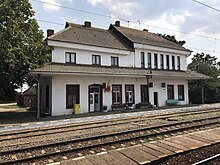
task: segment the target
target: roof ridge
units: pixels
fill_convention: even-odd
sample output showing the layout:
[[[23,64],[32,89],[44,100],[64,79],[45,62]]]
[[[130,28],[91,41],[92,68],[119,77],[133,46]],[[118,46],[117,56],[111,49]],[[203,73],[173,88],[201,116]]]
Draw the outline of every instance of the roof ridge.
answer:
[[[91,26],[92,27],[86,27],[82,24],[78,24],[70,22],[67,23],[71,26],[70,27],[84,28],[90,30],[96,29],[94,30],[98,29],[97,30],[107,31],[105,32],[109,31],[107,29],[99,28]]]
[[[142,38],[143,42],[148,40],[150,42],[154,41],[149,38],[155,38],[155,43],[157,39],[158,40],[157,42],[165,45],[162,46],[170,48],[172,47],[172,45],[176,47],[176,49],[182,49],[180,50],[191,51],[182,46],[178,44],[168,40],[160,36],[155,33],[147,31],[143,31],[138,29],[126,27],[124,26],[119,26],[119,27],[114,25],[112,26],[116,28],[114,29],[116,29],[125,36],[133,42],[134,42],[138,43],[143,43],[141,42],[139,37],[138,37],[134,35],[139,33],[139,35],[142,33],[146,35],[146,36],[144,39],[142,35]],[[140,40],[139,41],[135,40],[135,38]],[[152,45],[149,43],[148,43],[148,44]]]
[[[48,37],[46,38],[51,39],[56,36],[72,28],[71,27],[70,25],[69,27],[67,27],[59,31]]]

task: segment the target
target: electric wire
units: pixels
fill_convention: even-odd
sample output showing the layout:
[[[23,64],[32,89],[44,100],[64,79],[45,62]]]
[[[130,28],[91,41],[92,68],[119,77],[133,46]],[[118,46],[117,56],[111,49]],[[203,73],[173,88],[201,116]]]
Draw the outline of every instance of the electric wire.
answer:
[[[122,21],[129,22],[141,25],[144,25],[150,27],[161,29],[174,32],[183,34],[191,36],[193,35],[194,36],[210,39],[216,40],[220,40],[220,38],[216,38],[209,36],[196,34],[194,33],[185,32],[177,30],[165,28],[152,25],[144,24],[146,23],[141,23],[140,20],[136,22],[137,21],[129,21],[123,18],[114,18],[111,16],[98,13],[87,11],[70,7],[64,6],[59,4],[55,4],[47,2],[46,2],[39,0],[31,0],[39,3],[43,3],[49,5],[60,7],[65,9],[72,10],[79,12],[81,12],[89,14],[103,17],[113,19],[117,19]],[[54,24],[62,26],[64,25],[61,23],[39,19],[35,19],[38,21],[47,23]],[[198,48],[187,46],[187,47],[192,49],[201,50],[209,52],[220,53],[220,52],[215,51],[215,47],[214,50],[210,50]],[[210,8],[212,8],[212,7],[202,3],[195,0],[191,0],[193,1],[204,5]],[[220,13],[220,10],[214,8],[214,9],[219,11]]]

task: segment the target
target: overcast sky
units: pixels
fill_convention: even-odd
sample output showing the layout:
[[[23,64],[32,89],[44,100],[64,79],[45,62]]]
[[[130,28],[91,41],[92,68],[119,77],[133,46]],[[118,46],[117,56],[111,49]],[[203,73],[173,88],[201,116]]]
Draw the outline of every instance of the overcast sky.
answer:
[[[193,51],[193,54],[203,52],[212,55],[214,55],[220,59],[220,22],[219,24],[220,13],[195,2],[192,0],[30,0],[30,1],[35,12],[35,16],[41,28],[45,33],[48,28],[53,28],[56,32],[64,28],[66,21],[82,24],[86,21],[92,21],[92,26],[101,28],[108,29],[109,25],[119,19],[121,19],[121,25],[139,29],[147,29],[151,32],[165,34],[175,35],[178,40],[185,40],[186,42],[185,47]],[[220,9],[220,1],[214,0],[197,0],[215,8]],[[89,14],[89,12],[100,14],[105,16],[100,16],[92,14]],[[58,24],[47,23],[42,21],[50,21]],[[56,6],[47,4],[46,3],[56,4]],[[88,13],[79,11],[79,10],[88,11]],[[77,10],[66,9],[68,8],[72,8]],[[190,57],[187,62],[190,63]],[[67,8],[63,8],[62,6],[67,7]]]

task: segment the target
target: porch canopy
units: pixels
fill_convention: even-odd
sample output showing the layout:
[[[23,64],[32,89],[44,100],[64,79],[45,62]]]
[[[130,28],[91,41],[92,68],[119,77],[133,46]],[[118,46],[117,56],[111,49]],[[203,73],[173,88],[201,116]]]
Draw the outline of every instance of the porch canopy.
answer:
[[[101,66],[86,65],[74,64],[76,65],[57,63],[52,63],[44,65],[40,68],[39,68],[29,71],[33,74],[41,74],[42,76],[47,75],[45,76],[54,75],[86,75],[105,76],[110,76],[131,77],[147,77],[145,76],[149,74],[149,69],[142,68],[122,67]],[[174,78],[190,80],[203,79],[210,79],[211,77],[202,74],[189,70],[185,71],[179,70],[159,70],[154,69],[150,70],[152,71],[151,75],[155,78]]]

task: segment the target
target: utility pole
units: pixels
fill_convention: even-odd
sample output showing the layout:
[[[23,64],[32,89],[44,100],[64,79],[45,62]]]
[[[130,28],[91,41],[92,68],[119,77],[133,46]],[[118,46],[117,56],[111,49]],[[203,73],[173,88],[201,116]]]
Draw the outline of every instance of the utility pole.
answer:
[[[148,89],[147,94],[147,98],[148,106],[148,110],[150,107],[149,94],[149,79],[153,78],[152,77],[152,72],[150,69],[147,73],[146,77],[147,79],[147,91]]]

